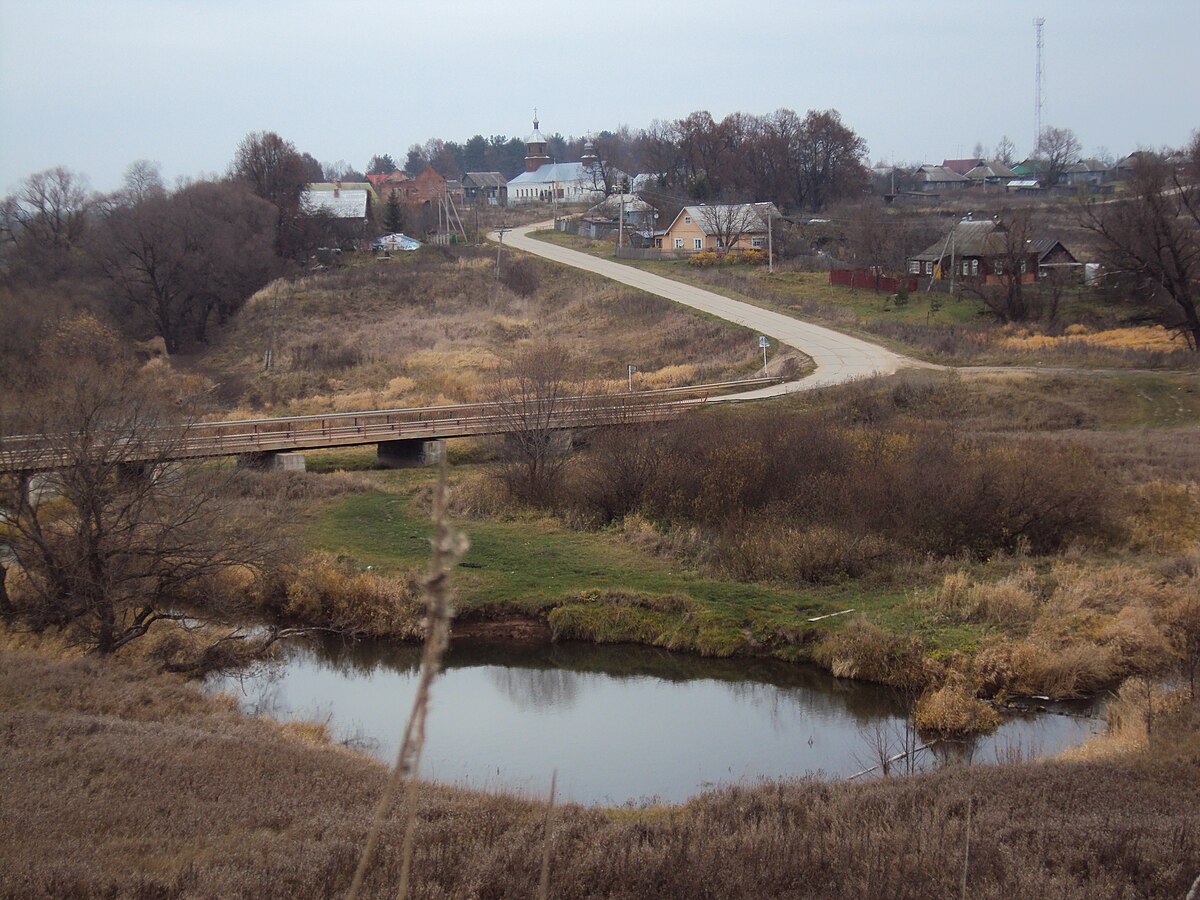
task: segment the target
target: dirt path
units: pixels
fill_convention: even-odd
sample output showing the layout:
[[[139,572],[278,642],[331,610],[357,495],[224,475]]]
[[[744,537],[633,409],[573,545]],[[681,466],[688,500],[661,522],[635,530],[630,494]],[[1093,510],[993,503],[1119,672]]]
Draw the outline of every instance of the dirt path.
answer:
[[[560,263],[591,272],[746,327],[798,350],[812,358],[817,370],[802,380],[738,395],[741,400],[819,388],[873,375],[886,375],[910,367],[927,368],[930,364],[898,354],[883,347],[824,327],[808,323],[700,288],[660,276],[623,264],[530,238],[530,231],[547,229],[552,223],[543,222],[515,228],[503,236],[505,245]],[[500,236],[494,232],[488,236],[495,242]]]

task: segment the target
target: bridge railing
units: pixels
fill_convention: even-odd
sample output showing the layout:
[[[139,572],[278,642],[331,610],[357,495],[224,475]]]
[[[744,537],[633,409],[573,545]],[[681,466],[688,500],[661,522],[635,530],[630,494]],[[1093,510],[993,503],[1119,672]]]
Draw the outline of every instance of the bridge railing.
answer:
[[[529,427],[531,415],[537,427],[556,428],[643,422],[676,415],[703,403],[710,397],[780,383],[778,378],[757,378],[635,392],[435,406],[362,411],[342,413],[192,423],[181,427],[154,429],[119,447],[123,460],[164,460],[350,445],[411,438],[458,437],[520,431]],[[36,471],[70,465],[67,448],[76,435],[13,435],[0,439],[0,472]]]

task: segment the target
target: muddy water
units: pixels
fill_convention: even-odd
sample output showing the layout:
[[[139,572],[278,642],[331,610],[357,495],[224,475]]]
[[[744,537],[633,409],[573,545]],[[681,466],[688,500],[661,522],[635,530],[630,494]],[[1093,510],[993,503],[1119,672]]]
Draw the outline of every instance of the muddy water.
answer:
[[[559,798],[607,805],[681,801],[712,786],[798,776],[845,777],[877,764],[881,744],[899,753],[903,746],[903,709],[888,689],[836,679],[817,669],[767,661],[709,660],[641,647],[562,644],[536,646],[467,644],[452,647],[445,672],[435,684],[421,775],[443,783],[543,795],[557,770]],[[246,709],[280,718],[326,721],[336,738],[392,761],[414,693],[420,649],[413,645],[294,644],[283,663],[266,672],[215,679],[211,686],[237,694]],[[967,743],[945,744],[917,756],[922,767],[1052,754],[1103,730],[1093,708],[1075,707],[1074,716],[1043,714],[1011,717],[994,733]]]

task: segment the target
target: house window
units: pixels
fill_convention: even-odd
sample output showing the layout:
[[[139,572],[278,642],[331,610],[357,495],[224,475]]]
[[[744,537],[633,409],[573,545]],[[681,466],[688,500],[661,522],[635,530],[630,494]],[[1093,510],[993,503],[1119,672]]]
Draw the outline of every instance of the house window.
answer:
[[[931,261],[927,261],[925,264],[925,274],[932,275],[934,270],[934,263]]]
[[[962,262],[962,275],[965,276],[969,275],[969,261],[964,259]]]
[[[912,274],[920,274],[921,266],[921,262],[914,260],[909,262],[909,272]]]
[[[971,274],[976,277],[979,273],[979,259],[971,259]]]
[[[761,249],[763,246],[763,238],[756,237],[752,239],[751,244],[753,248]]]
[[[716,241],[716,245],[718,249],[723,249],[725,245],[723,239],[719,238]]]
[[[684,220],[685,224],[691,224],[692,220],[690,216],[685,216]]]
[[[697,238],[693,240],[695,250],[702,250],[702,239]]]
[[[1003,275],[1004,271],[1004,261],[998,259],[993,261],[992,268],[994,275]]]
[[[1027,261],[1023,258],[1020,263],[1020,270],[1021,274],[1025,274],[1027,270]]]
[[[683,245],[683,238],[675,238],[674,245],[676,249],[682,249]]]

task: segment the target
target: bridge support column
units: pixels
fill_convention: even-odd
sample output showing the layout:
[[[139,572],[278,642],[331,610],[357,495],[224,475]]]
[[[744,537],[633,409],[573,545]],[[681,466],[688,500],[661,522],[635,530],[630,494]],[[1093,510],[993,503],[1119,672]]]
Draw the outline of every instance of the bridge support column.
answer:
[[[237,466],[241,468],[247,468],[276,471],[291,471],[302,472],[306,471],[306,458],[303,453],[291,451],[264,451],[238,455],[237,460]]]
[[[434,465],[440,462],[445,454],[445,441],[414,438],[380,442],[377,446],[377,464],[384,468],[402,468]]]

